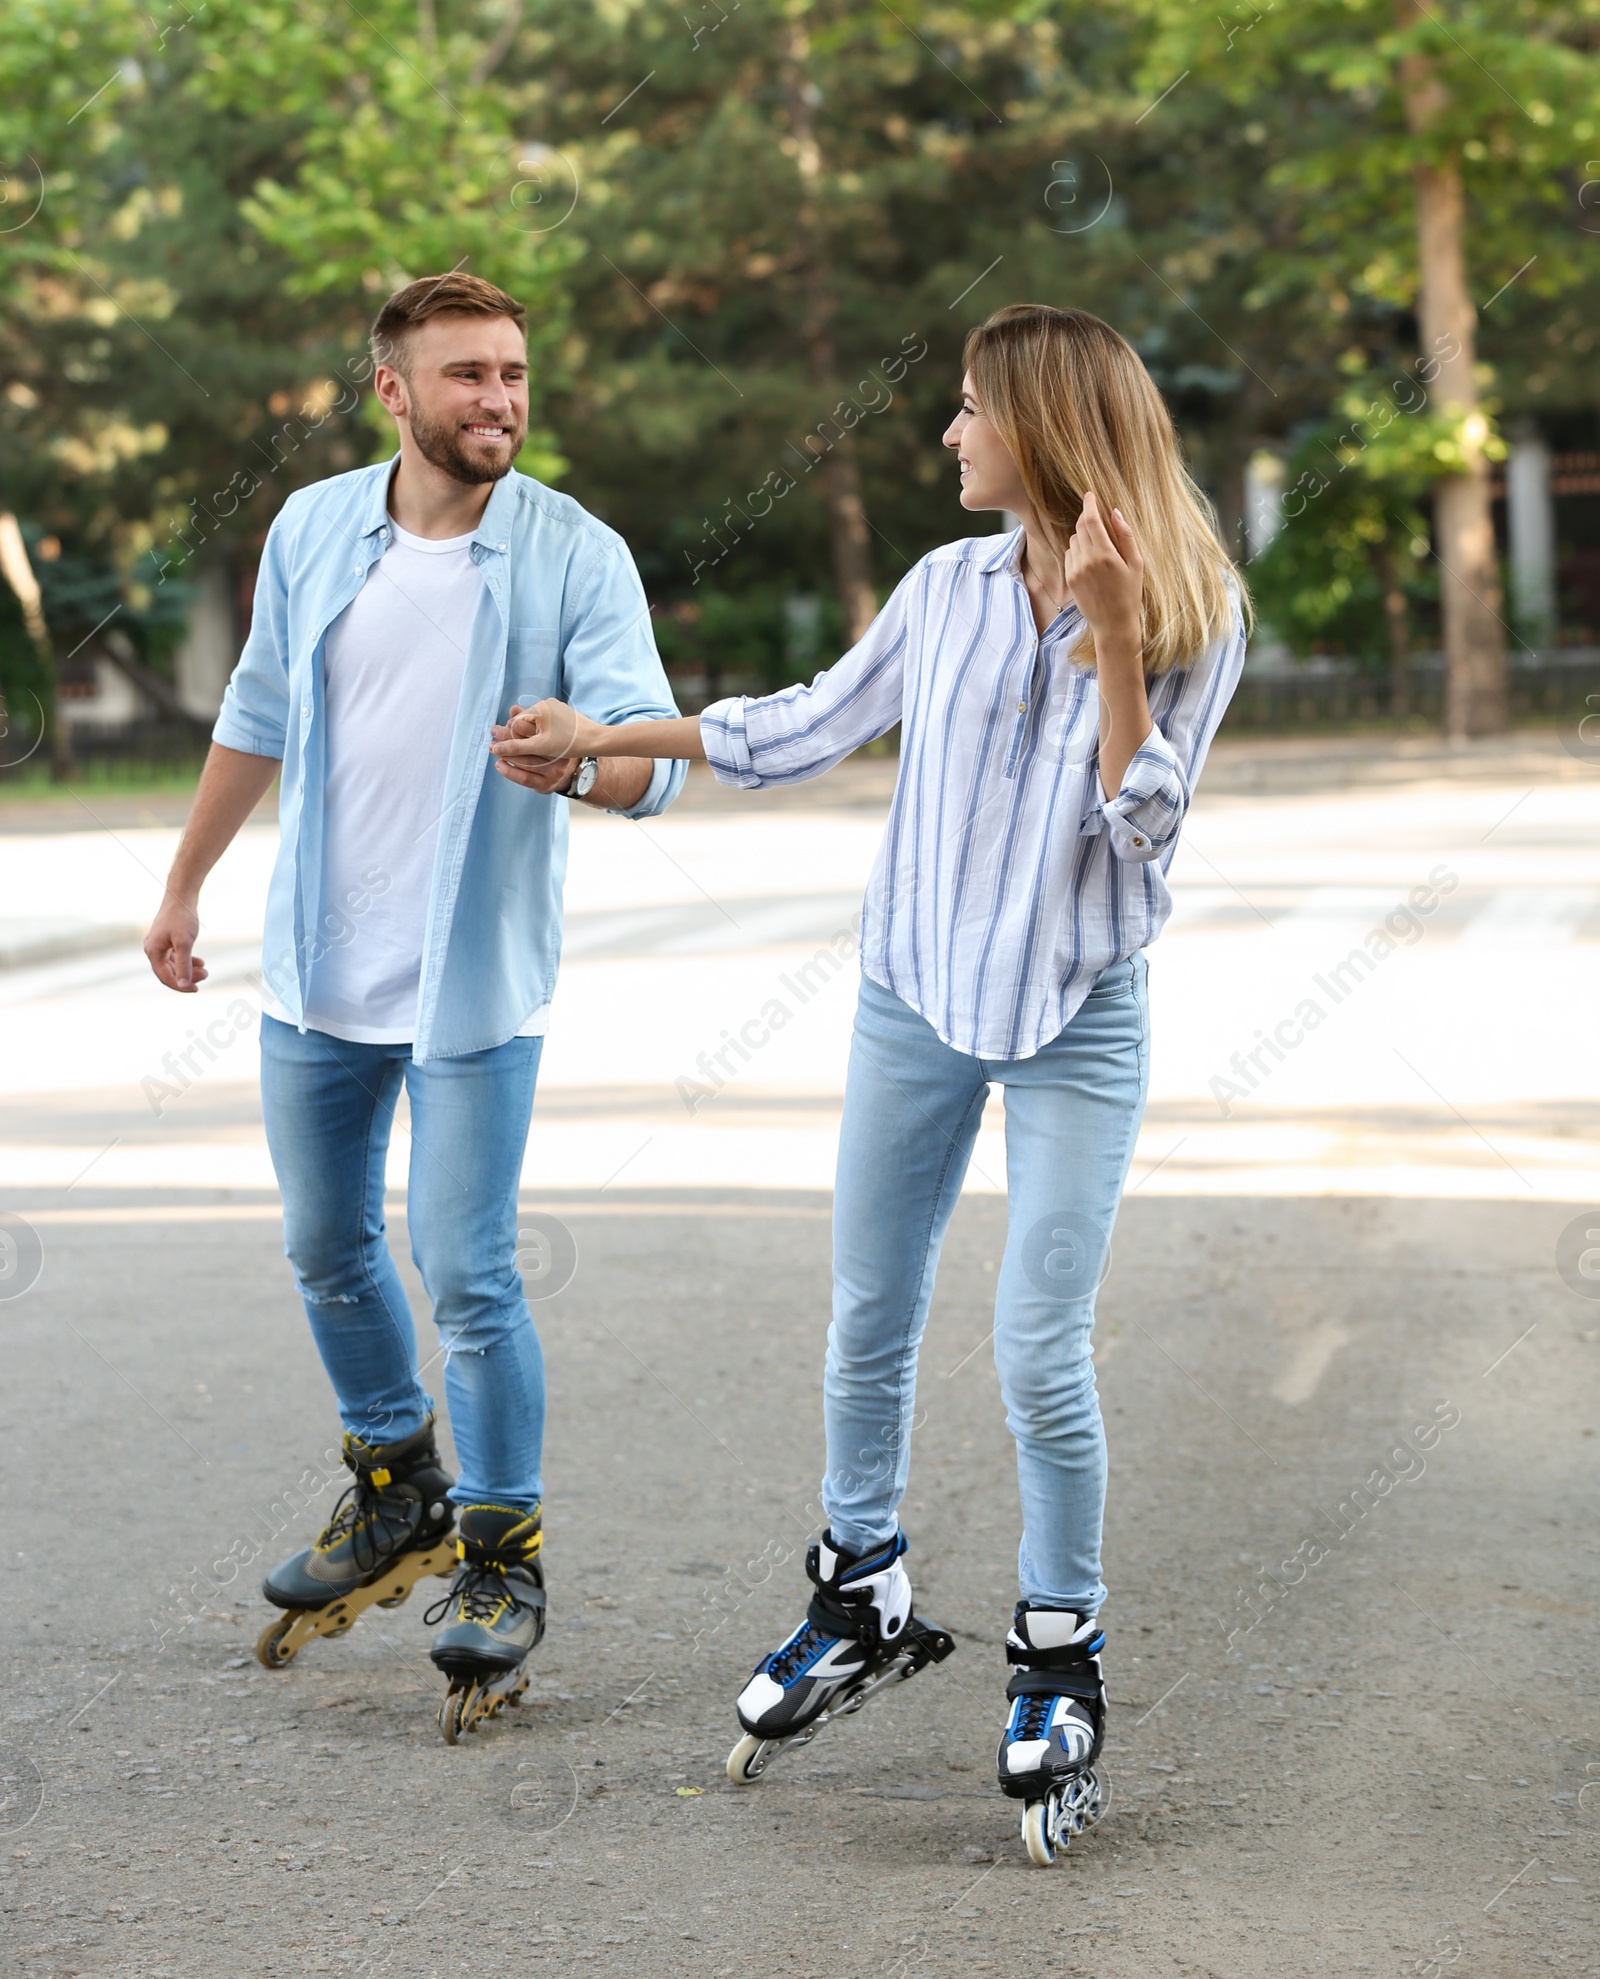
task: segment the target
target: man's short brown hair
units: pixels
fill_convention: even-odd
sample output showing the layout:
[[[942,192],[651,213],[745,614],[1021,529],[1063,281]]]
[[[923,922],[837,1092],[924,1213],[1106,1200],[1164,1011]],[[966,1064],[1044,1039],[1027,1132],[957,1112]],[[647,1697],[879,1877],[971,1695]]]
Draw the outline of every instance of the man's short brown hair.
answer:
[[[471,274],[454,272],[416,280],[389,297],[372,325],[371,346],[374,363],[387,363],[402,369],[410,334],[433,317],[446,314],[509,317],[525,334],[527,313],[520,302],[491,283]]]

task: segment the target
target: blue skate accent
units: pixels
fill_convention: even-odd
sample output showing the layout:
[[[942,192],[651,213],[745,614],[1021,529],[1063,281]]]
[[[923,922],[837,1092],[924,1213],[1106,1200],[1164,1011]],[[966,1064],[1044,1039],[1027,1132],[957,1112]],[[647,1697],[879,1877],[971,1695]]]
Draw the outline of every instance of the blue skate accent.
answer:
[[[1025,1742],[1045,1738],[1047,1721],[1056,1706],[1068,1693],[1020,1696],[1015,1702],[1005,1736],[1009,1742]]]
[[[891,1565],[908,1551],[908,1543],[902,1533],[898,1533],[892,1541],[886,1542],[881,1552],[875,1556],[864,1556],[856,1561],[848,1568],[846,1577],[851,1578],[881,1570]]]
[[[773,1678],[786,1690],[793,1688],[840,1639],[820,1633],[807,1620],[784,1645],[770,1655],[758,1668]],[[805,1646],[808,1636],[811,1640],[810,1647]]]

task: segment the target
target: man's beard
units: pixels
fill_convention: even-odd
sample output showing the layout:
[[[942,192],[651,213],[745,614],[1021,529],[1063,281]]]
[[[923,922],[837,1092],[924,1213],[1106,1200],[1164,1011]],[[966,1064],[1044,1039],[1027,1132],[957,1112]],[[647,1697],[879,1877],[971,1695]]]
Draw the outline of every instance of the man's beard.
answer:
[[[413,440],[426,460],[464,485],[478,485],[503,478],[515,460],[525,437],[525,428],[511,427],[511,443],[501,464],[467,452],[464,434],[457,425],[433,420],[414,402],[409,410],[409,422]]]

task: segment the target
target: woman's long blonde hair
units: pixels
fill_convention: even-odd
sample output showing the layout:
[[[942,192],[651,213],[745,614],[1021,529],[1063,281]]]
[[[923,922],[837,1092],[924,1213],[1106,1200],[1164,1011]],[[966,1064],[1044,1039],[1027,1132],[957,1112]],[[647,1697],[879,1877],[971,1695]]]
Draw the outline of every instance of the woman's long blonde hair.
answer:
[[[1001,309],[968,335],[963,356],[982,410],[1013,457],[1034,510],[1064,549],[1080,515],[1084,490],[1094,490],[1104,516],[1117,507],[1136,531],[1145,561],[1143,620],[1145,672],[1152,676],[1192,662],[1232,625],[1235,609],[1229,579],[1238,586],[1239,610],[1249,616],[1246,590],[1220,540],[1213,508],[1185,467],[1169,411],[1138,354],[1109,324],[1082,310],[1021,303]],[[1094,664],[1093,634],[1086,627],[1071,653],[1079,664]]]

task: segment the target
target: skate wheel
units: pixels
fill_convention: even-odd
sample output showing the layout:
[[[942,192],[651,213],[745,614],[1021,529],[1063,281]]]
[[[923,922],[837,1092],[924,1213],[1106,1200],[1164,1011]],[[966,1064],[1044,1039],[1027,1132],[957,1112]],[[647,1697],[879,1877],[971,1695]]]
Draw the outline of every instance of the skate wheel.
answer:
[[[401,1607],[408,1599],[411,1591],[409,1587],[403,1591],[386,1599],[380,1600],[374,1605],[384,1610],[392,1610]]]
[[[762,1776],[774,1748],[774,1742],[761,1739],[753,1735],[746,1735],[734,1746],[727,1759],[726,1772],[730,1782],[736,1785],[754,1784]]]
[[[1051,1867],[1055,1861],[1056,1853],[1051,1833],[1052,1824],[1050,1803],[1044,1800],[1027,1803],[1022,1817],[1021,1834],[1030,1858],[1038,1867]]]
[[[441,1704],[439,1712],[439,1723],[446,1743],[453,1746],[457,1744],[463,1731],[463,1712],[469,1695],[466,1690],[452,1687]]]
[[[292,1614],[286,1614],[268,1624],[257,1640],[255,1653],[262,1666],[272,1671],[287,1668],[297,1653],[297,1648],[283,1649],[282,1644],[297,1618]]]

